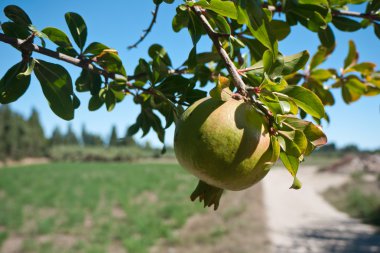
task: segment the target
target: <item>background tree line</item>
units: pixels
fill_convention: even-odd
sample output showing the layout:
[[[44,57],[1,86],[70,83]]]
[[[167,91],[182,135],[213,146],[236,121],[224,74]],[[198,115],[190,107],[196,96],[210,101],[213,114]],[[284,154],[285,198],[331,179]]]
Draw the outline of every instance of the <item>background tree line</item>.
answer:
[[[155,149],[147,142],[143,145],[136,142],[134,138],[128,136],[128,129],[124,136],[118,136],[116,126],[112,127],[107,139],[97,134],[92,133],[87,130],[85,125],[83,125],[80,133],[76,134],[69,123],[65,132],[57,127],[52,132],[51,136],[47,137],[41,124],[39,114],[37,110],[33,109],[29,117],[24,117],[18,113],[11,110],[9,106],[5,105],[0,107],[0,137],[2,141],[0,143],[0,160],[13,159],[20,159],[24,157],[50,157],[55,160],[98,160],[102,161],[117,160],[132,160],[137,158],[154,157],[160,156],[160,151]],[[357,146],[352,144],[339,148],[334,143],[330,143],[319,149],[316,153],[323,154],[335,154],[353,152],[362,152]],[[168,156],[173,155],[170,147]],[[107,148],[107,153],[104,152],[104,148]]]
[[[25,157],[34,157],[49,156],[51,148],[62,146],[100,147],[130,147],[138,145],[132,137],[118,137],[116,126],[113,126],[108,139],[105,141],[100,135],[89,132],[83,124],[81,132],[78,136],[74,131],[69,123],[67,129],[64,133],[57,126],[53,131],[50,137],[47,137],[41,124],[39,114],[37,110],[33,109],[29,117],[24,117],[18,113],[11,110],[9,106],[4,105],[0,107],[0,160],[13,159],[19,159]],[[145,147],[150,145],[145,145]]]

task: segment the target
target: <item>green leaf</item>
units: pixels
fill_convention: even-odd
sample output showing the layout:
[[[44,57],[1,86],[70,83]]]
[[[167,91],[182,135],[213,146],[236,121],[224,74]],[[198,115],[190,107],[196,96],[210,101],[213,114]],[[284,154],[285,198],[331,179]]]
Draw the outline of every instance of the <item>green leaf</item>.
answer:
[[[307,89],[300,86],[288,86],[287,88],[282,91],[281,92],[287,95],[293,99],[295,103],[307,113],[314,117],[319,118],[319,119],[324,117],[325,116],[325,112],[324,107],[320,99],[311,91]]]
[[[79,47],[81,52],[82,52],[86,42],[87,36],[87,27],[83,19],[79,14],[71,12],[69,12],[65,14],[65,19],[68,26],[71,34],[78,47]]]
[[[275,82],[270,79],[266,73],[264,73],[264,77],[262,82],[260,85],[260,89],[265,89],[269,91],[278,91],[282,90],[287,87],[288,84],[287,83],[285,79],[281,78],[281,77],[276,79],[276,82]]]
[[[196,64],[201,65],[201,64],[205,64],[211,62],[216,62],[221,60],[219,59],[221,59],[219,54],[215,52],[204,52],[196,55]],[[182,64],[183,66],[188,65],[188,60],[187,60]]]
[[[261,7],[261,1],[257,0],[237,0],[237,19],[238,23],[247,25],[252,35],[266,47],[272,51],[274,58],[276,58],[278,53],[278,45],[277,41],[272,33],[268,17]]]
[[[15,5],[9,5],[4,8],[4,12],[7,17],[14,22],[21,25],[28,26],[32,24],[32,22],[31,20],[24,10],[23,10],[19,7]]]
[[[173,31],[178,32],[184,28],[188,26],[189,22],[189,15],[187,11],[183,11],[178,7],[176,11],[177,11],[177,13],[174,17],[172,21],[172,25]]]
[[[80,106],[80,101],[78,97],[74,94],[73,95],[73,105],[74,109],[78,109]]]
[[[132,125],[128,128],[127,135],[129,137],[133,136],[134,135],[139,131],[140,127],[140,126],[136,121],[136,123]]]
[[[265,90],[264,90],[259,94],[259,98],[262,103],[267,107],[268,107],[271,112],[275,115],[284,113],[280,104],[280,102],[277,96],[276,96],[271,92],[265,92]]]
[[[364,76],[368,76],[372,74],[374,71],[376,66],[377,65],[371,62],[364,62],[362,63],[356,64],[352,66],[344,72],[347,73],[352,71],[356,71],[360,73]]]
[[[311,71],[310,76],[311,78],[323,81],[327,81],[329,79],[334,77],[334,74],[328,70],[326,69],[315,69]]]
[[[344,62],[344,69],[345,69],[351,65],[356,64],[356,63],[358,59],[358,55],[355,44],[354,43],[351,39],[349,42],[349,49],[348,54],[345,59]]]
[[[231,28],[229,23],[227,22],[225,17],[218,14],[212,12],[208,12],[207,15],[209,18],[209,22],[211,22],[215,23],[216,28],[213,30],[217,30],[215,31],[225,34],[231,34]],[[233,38],[235,37],[231,37],[231,39]]]
[[[195,48],[196,43],[197,44],[201,37],[203,33],[203,29],[202,25],[199,20],[199,19],[193,12],[189,12],[190,16],[190,17],[188,25],[188,30]]]
[[[365,84],[360,81],[356,76],[348,76],[342,87],[342,92],[343,100],[348,104],[352,102],[357,101],[361,96],[365,94],[367,89]]]
[[[299,163],[299,162],[298,158],[294,157],[295,156],[288,155],[284,152],[281,152],[280,154],[280,158],[282,162],[286,168],[294,178],[294,180],[292,185],[290,188],[296,189],[300,189],[302,185],[301,186],[301,182],[297,179],[296,175],[298,171]]]
[[[24,26],[16,23],[10,22],[5,22],[1,24],[1,27],[4,33],[5,34],[11,37],[22,39],[26,39],[31,34],[27,27]]]
[[[72,45],[69,39],[66,34],[62,31],[56,28],[52,27],[48,27],[44,29],[43,28],[42,32],[47,35],[49,39],[57,45],[64,48],[72,48]]]
[[[282,73],[284,75],[288,75],[297,71],[304,67],[308,60],[310,55],[309,54],[307,50],[306,50],[299,53],[293,55],[287,56],[284,57],[284,65]]]
[[[103,100],[98,96],[100,95],[94,95],[90,98],[88,106],[89,111],[94,111],[99,109],[104,104],[104,100]]]
[[[102,81],[100,75],[89,70],[83,69],[81,72],[80,76],[78,78],[75,83],[76,89],[79,93],[80,92],[90,91],[91,95],[95,96],[99,93],[101,86]]]
[[[101,43],[97,42],[93,42],[84,50],[83,54],[88,54],[95,55],[95,56],[100,54],[106,49],[110,49],[109,47]]]
[[[160,118],[155,114],[151,111],[148,111],[148,113],[146,113],[148,119],[151,126],[156,133],[158,138],[161,142],[162,143],[164,143],[165,139],[165,131],[163,127],[162,126]]]
[[[335,48],[335,37],[333,32],[329,25],[328,27],[327,25],[326,29],[321,29],[318,31],[318,35],[322,45],[327,48],[331,50],[331,49]]]
[[[223,16],[228,17],[233,19],[237,19],[237,14],[236,9],[233,2],[231,1],[213,0],[209,0],[211,1],[200,1],[195,3],[195,5],[199,6],[205,9],[214,11],[214,12]]]
[[[227,101],[231,99],[232,93],[232,92],[229,88],[230,84],[230,80],[227,78],[223,76],[219,76],[216,85],[210,92],[210,96],[215,99],[223,101]]]
[[[271,140],[271,146],[273,153],[272,152],[272,157],[271,161],[277,161],[279,158],[280,153],[281,149],[280,145],[276,137],[272,135],[270,136]]]
[[[96,63],[106,70],[107,72],[119,74],[126,76],[126,72],[123,65],[121,60],[117,53],[116,53],[112,51],[103,51],[101,54],[96,57]]]
[[[309,53],[306,50],[299,53],[293,55],[287,56],[279,56],[283,58],[284,59],[276,59],[277,63],[274,64],[270,62],[270,60],[271,54],[267,53],[268,55],[260,61],[249,67],[250,71],[248,72],[253,73],[258,73],[262,74],[264,69],[263,59],[264,61],[265,59],[267,66],[269,63],[268,69],[272,68],[272,65],[276,66],[276,69],[279,70],[282,69],[281,72],[282,75],[288,75],[297,71],[303,67],[307,62],[309,57]],[[274,71],[277,75],[279,71]],[[268,49],[267,52],[271,52]],[[283,62],[283,66],[281,66],[282,64],[281,63]]]
[[[273,54],[270,50],[266,50],[264,53],[263,58],[263,65],[264,69],[263,69],[265,73],[268,73],[272,67],[274,58],[273,55]]]
[[[197,59],[198,57],[196,49],[196,46],[194,46],[189,53],[188,57],[186,61],[186,65],[187,65],[189,69],[193,69],[196,68],[196,67],[198,63],[198,59]]]
[[[321,30],[325,29],[327,24],[325,19],[324,18],[319,12],[315,11],[311,12],[307,19],[307,25],[308,29],[314,32],[318,32]],[[303,13],[307,15],[310,13]]]
[[[207,96],[207,92],[198,89],[188,88],[188,89],[184,95],[183,96],[185,101],[191,104],[202,98],[203,98]],[[182,100],[182,97],[181,98]]]
[[[315,76],[310,76],[310,78],[302,84],[302,86],[314,92],[321,100],[324,106],[325,105],[334,105],[335,101],[334,97],[329,88],[322,84],[323,80],[319,80],[314,77]]]
[[[279,130],[278,132],[280,136],[282,136],[284,141],[282,143],[282,147],[285,152],[289,155],[296,156],[294,157],[299,157],[305,153],[307,147],[307,143],[308,141],[305,135],[302,131],[298,130],[287,131]]]
[[[71,77],[65,68],[57,64],[46,62],[42,60],[36,60],[36,64],[34,68],[34,72],[41,85],[44,94],[49,103],[50,107],[55,114],[63,119],[68,120],[73,119],[74,115],[74,107],[72,95],[73,95],[73,90]]]
[[[273,53],[272,55],[271,51],[267,50],[266,53],[264,53],[263,61],[264,65],[264,71],[269,74],[270,77],[274,79],[278,77],[282,74],[284,66],[284,56],[283,58],[282,54],[278,54],[276,58],[273,58]],[[266,69],[266,64],[267,64],[270,63],[270,64]]]
[[[157,44],[153,44],[149,49],[148,52],[149,56],[153,59],[157,58],[158,56],[161,60],[162,58],[163,63],[168,66],[172,66],[171,60],[170,59],[166,51],[161,45]]]
[[[271,20],[270,25],[273,33],[276,38],[280,41],[286,38],[290,33],[290,27],[288,23],[280,20]]]
[[[342,31],[349,32],[353,32],[358,30],[362,28],[361,24],[355,20],[344,17],[334,16],[332,22],[336,28]]]
[[[366,10],[365,12],[367,13],[374,12],[378,11],[380,8],[380,1],[378,0],[372,0],[370,1],[369,1],[367,5]]]
[[[7,104],[15,101],[19,98],[25,93],[29,86],[31,78],[30,75],[20,75],[20,73],[25,72],[28,67],[28,63],[22,61],[11,67],[5,74],[0,81],[0,104]]]
[[[24,76],[30,76],[32,73],[34,69],[35,63],[35,62],[34,58],[31,58],[28,65],[27,66],[27,70],[26,68],[25,72],[19,73],[17,76],[18,79],[22,78]]]
[[[375,34],[378,38],[379,40],[380,38],[380,24],[375,22],[373,23],[374,25],[374,30]]]
[[[306,137],[313,145],[317,147],[325,145],[327,142],[327,137],[324,133],[321,128],[317,126],[310,122],[309,123],[304,130],[304,133]]]
[[[325,61],[327,56],[327,49],[325,47],[321,46],[318,49],[318,50],[313,56],[310,63],[310,70],[314,69],[316,67]]]
[[[107,90],[105,93],[105,101],[106,107],[108,112],[112,111],[115,107],[116,103],[116,98],[114,94],[111,90]]]

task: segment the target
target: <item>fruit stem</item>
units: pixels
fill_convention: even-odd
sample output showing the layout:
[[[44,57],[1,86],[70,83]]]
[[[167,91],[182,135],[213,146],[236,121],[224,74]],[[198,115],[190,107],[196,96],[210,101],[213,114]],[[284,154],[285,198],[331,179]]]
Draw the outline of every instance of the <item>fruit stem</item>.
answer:
[[[189,198],[193,201],[195,201],[198,197],[200,201],[200,202],[204,201],[204,207],[208,206],[209,207],[213,205],[214,205],[214,210],[218,210],[217,209],[219,205],[219,202],[224,190],[220,188],[212,186],[208,184],[201,180],[200,180],[196,188]]]

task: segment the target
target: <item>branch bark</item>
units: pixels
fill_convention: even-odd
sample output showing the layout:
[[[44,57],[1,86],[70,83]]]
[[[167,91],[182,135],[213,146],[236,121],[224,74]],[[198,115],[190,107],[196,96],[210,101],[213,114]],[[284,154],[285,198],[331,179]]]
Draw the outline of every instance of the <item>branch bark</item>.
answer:
[[[106,78],[114,79],[117,78],[123,79],[123,76],[108,72],[102,69],[98,68],[91,64],[83,60],[79,59],[45,48],[32,43],[24,43],[27,41],[8,36],[0,32],[0,41],[4,42],[13,46],[19,50],[22,51],[36,52],[46,56],[66,62],[84,69],[87,69],[103,76]]]
[[[346,16],[359,18],[363,18],[373,20],[380,21],[380,16],[376,14],[368,13],[361,13],[349,11],[339,10],[332,10],[332,15],[335,16]]]
[[[336,10],[332,10],[332,15],[335,16],[345,16],[359,18],[364,18],[366,19],[380,21],[380,17],[378,14],[370,13],[364,13],[349,11],[342,10],[338,10],[334,9]],[[263,4],[263,7],[273,12],[285,12],[281,5],[277,6],[270,5],[266,4]]]
[[[226,66],[227,70],[232,78],[233,83],[238,90],[242,95],[246,95],[247,91],[246,90],[246,86],[237,70],[237,69],[232,61],[229,57],[227,52],[224,49],[220,41],[219,40],[219,34],[214,31],[207,19],[202,13],[202,9],[196,6],[193,6],[192,9],[196,14],[199,18],[208,35],[212,41],[217,51],[221,57]]]
[[[30,52],[36,52],[49,57],[66,62],[81,68],[89,70],[101,75],[105,78],[114,79],[125,79],[125,77],[121,75],[108,72],[105,70],[97,67],[93,65],[87,61],[72,57],[34,44],[28,39],[24,40],[19,39],[8,36],[0,32],[0,41],[8,44],[13,46],[21,52],[25,51]],[[169,74],[183,74],[187,72],[187,69],[176,69],[172,70],[169,70]],[[141,73],[137,75],[129,75],[126,80],[134,80],[147,74]]]

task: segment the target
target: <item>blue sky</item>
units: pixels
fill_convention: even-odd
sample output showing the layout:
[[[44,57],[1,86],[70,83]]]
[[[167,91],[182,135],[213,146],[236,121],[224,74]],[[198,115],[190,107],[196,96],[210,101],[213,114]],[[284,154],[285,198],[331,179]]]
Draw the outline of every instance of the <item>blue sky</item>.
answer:
[[[127,69],[127,73],[132,74],[139,58],[148,58],[147,50],[151,44],[158,43],[164,46],[172,59],[174,67],[180,66],[187,56],[192,47],[188,33],[184,30],[179,33],[174,33],[171,29],[171,21],[175,13],[176,4],[169,5],[165,4],[161,5],[156,24],[146,40],[137,49],[127,50],[127,46],[135,42],[149,24],[154,6],[151,0],[139,1],[129,1],[117,0],[104,2],[99,0],[87,1],[52,1],[43,0],[27,1],[14,1],[2,0],[0,4],[1,9],[10,4],[15,4],[26,10],[37,28],[42,29],[48,26],[56,27],[69,34],[64,18],[64,14],[69,11],[76,12],[83,16],[88,26],[88,33],[87,44],[96,41],[101,42],[113,48],[117,49]],[[374,97],[365,97],[350,105],[346,105],[341,98],[340,91],[335,90],[336,105],[326,108],[331,120],[330,125],[324,124],[324,129],[328,136],[330,142],[334,142],[340,146],[355,144],[362,148],[373,149],[380,147],[379,131],[380,127],[380,96]],[[92,112],[87,111],[88,95],[79,93],[78,95],[82,103],[80,108],[76,110],[75,119],[70,122],[75,131],[80,132],[81,127],[84,123],[89,130],[107,137],[112,125],[116,125],[120,136],[124,134],[128,125],[133,124],[139,112],[139,108],[128,97],[111,112],[107,112],[105,108]],[[360,53],[359,61],[371,61],[380,66],[380,41],[375,37],[372,26],[371,28],[353,33],[344,33],[334,29],[337,42],[337,47],[334,53],[322,67],[340,68],[348,50],[348,43],[350,39],[354,40]],[[60,119],[51,112],[36,80],[33,76],[31,85],[26,94],[12,105],[13,109],[25,115],[29,115],[33,106],[40,112],[42,123],[46,130],[46,134],[50,135],[53,128],[58,125],[64,131],[68,122]],[[306,49],[313,55],[319,44],[317,35],[299,26],[292,28],[292,34],[280,43],[280,51],[286,55],[293,54]],[[3,76],[7,69],[20,60],[20,52],[7,45],[0,42],[0,76]],[[137,133],[136,139],[142,141],[148,140],[156,146],[161,145],[153,133],[148,134],[144,139],[140,139],[141,134]],[[66,63],[61,63],[70,71],[74,81],[81,70]],[[198,48],[199,52],[209,50],[211,44],[206,38],[201,40]],[[174,128],[170,127],[167,133],[166,142],[171,146],[173,137]],[[4,22],[6,18],[1,10],[0,21]],[[33,55],[37,58],[47,59],[37,54]],[[356,6],[355,10],[360,11],[361,7]],[[51,44],[47,45],[51,48],[56,48]],[[177,0],[177,4],[182,2]]]

